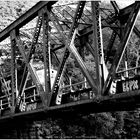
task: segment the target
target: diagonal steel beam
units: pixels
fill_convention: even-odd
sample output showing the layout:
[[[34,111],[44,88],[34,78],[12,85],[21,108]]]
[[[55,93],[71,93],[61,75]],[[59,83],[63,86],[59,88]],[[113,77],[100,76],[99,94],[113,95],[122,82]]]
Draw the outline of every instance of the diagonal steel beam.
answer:
[[[68,48],[71,53],[72,53],[75,58],[75,59],[79,65],[84,75],[92,88],[96,96],[97,92],[97,83],[95,83],[95,81],[90,74],[85,64],[84,63],[83,59],[82,59],[77,50],[74,44],[74,40],[72,40],[71,43]]]
[[[117,5],[116,1],[110,1],[115,11],[115,14],[118,15],[120,10],[118,5]]]
[[[83,62],[83,61],[81,57],[75,48],[74,47],[76,46],[71,47],[69,47],[73,45],[69,45],[68,49],[69,49],[70,52],[72,52],[75,58],[84,74],[91,86],[95,91],[96,92],[95,88],[96,90],[96,84],[95,80],[91,78],[90,74],[89,74],[87,69],[84,63]],[[53,22],[59,33],[62,37],[65,44],[66,44],[66,42],[67,38],[65,36],[63,32],[63,28],[62,27],[59,23],[54,13],[52,11],[51,13],[53,18],[50,19],[53,21]],[[57,26],[55,22],[55,20],[57,22]]]
[[[53,12],[51,10],[52,17],[50,18],[53,23],[61,36],[63,40],[64,44],[66,44],[67,37],[65,36],[63,28],[59,23],[59,22],[57,18]],[[87,69],[83,62],[81,61],[83,61],[79,54],[75,53],[75,58],[78,58],[79,59],[78,62],[81,66],[82,65],[84,65],[80,67],[87,70],[82,70],[84,71],[88,70]],[[92,80],[92,83],[95,84],[95,81]],[[70,50],[68,51],[73,52],[71,48],[70,49]],[[79,62],[82,62],[82,64],[80,63]],[[90,77],[92,76],[87,76]],[[89,75],[88,73],[87,75]],[[66,70],[67,72],[67,69]]]
[[[78,21],[81,17],[83,10],[83,9],[85,5],[85,1],[79,1],[79,4],[78,4],[74,18],[74,20],[70,30],[68,38],[69,40],[66,45],[64,53],[64,55],[61,62],[59,66],[57,75],[55,79],[55,80],[54,84],[55,83],[52,90],[52,94],[50,100],[51,98],[50,103],[50,105],[54,105],[55,103],[55,101],[57,94],[58,89],[59,81],[63,72],[66,61],[70,54],[69,50],[68,49],[68,48],[70,44],[70,37],[71,39],[73,35],[75,30],[76,29],[78,25]],[[90,85],[93,87],[94,90],[95,86],[94,84],[94,88],[93,85]]]
[[[89,42],[86,42],[85,46],[87,47],[87,48],[91,53],[94,58],[95,58],[95,50],[94,49]]]
[[[2,41],[8,37],[10,32],[16,28],[17,29],[19,29],[20,28],[33,19],[38,15],[38,11],[47,5],[49,7],[51,7],[54,3],[55,5],[56,1],[41,1],[39,2],[34,6],[30,9],[24,14],[19,18],[16,20],[1,32],[0,33],[0,41]]]
[[[42,18],[41,14],[40,16],[41,12],[39,12],[39,15],[36,26],[33,37],[31,47],[28,55],[27,62],[28,60],[28,64],[32,58],[33,54],[35,50],[35,44],[37,43],[41,27],[42,23]],[[26,65],[25,65],[23,74],[20,85],[19,90],[19,94],[17,99],[19,100],[17,100],[16,109],[18,109],[21,101],[21,97],[24,91],[28,76],[28,72],[29,74],[28,70],[28,66]]]
[[[58,66],[60,63],[60,61],[57,56],[55,52],[52,52],[52,56],[55,60]],[[67,68],[65,74],[64,72],[65,76],[64,74],[67,84],[68,84],[69,80],[68,74],[66,73],[68,73]]]
[[[28,60],[29,63],[31,59],[32,59],[34,51],[35,51],[35,46],[38,40],[39,35],[42,23],[42,16],[39,16],[38,19],[34,33],[31,46],[28,56],[27,60]],[[26,65],[25,66],[24,71],[20,86],[19,90],[19,94],[21,94],[22,91],[25,84],[25,82],[27,78],[27,75],[28,71],[27,73],[28,69]]]
[[[22,42],[19,36],[19,33],[18,32],[14,30],[14,34],[15,40],[17,44],[19,50],[25,62],[25,63],[28,67],[28,69],[32,77],[33,81],[36,86],[37,89],[40,94],[42,101],[44,107],[45,105],[44,94],[45,96],[44,90],[41,84],[35,71],[34,70],[34,69],[31,64],[31,63],[28,62],[27,57],[25,53],[24,46],[23,48]]]
[[[63,43],[66,44],[66,39],[67,41],[66,35],[65,37],[64,32],[63,27],[62,27],[54,13],[52,11],[50,12],[52,16],[50,18],[53,23],[55,27],[59,33],[63,40]]]
[[[138,14],[140,6],[140,2],[136,1],[138,2],[135,2],[133,9],[131,9],[131,12],[127,21],[127,23],[124,30],[123,31],[124,35],[122,41],[121,41],[118,49],[113,62],[108,76],[104,86],[103,89],[103,94],[106,95],[108,94],[110,86],[113,80],[113,78],[114,78],[120,62],[123,55],[125,49],[127,45],[129,39],[134,27]]]
[[[113,31],[111,37],[107,46],[107,53],[106,58],[105,62],[106,60],[106,64],[109,59],[109,55],[110,57],[113,46],[115,40],[117,35],[115,31]]]
[[[140,38],[140,33],[139,29],[135,26],[134,25],[134,29],[133,29],[135,34]]]

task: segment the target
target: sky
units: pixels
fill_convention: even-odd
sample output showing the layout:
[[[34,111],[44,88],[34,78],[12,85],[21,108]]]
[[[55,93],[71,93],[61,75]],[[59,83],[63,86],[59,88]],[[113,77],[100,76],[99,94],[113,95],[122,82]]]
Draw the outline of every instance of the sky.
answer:
[[[121,8],[122,8],[131,4],[135,2],[134,0],[116,0],[116,1],[120,7]]]
[[[120,8],[123,8],[135,2],[135,0],[115,0],[117,4],[118,4]],[[110,0],[102,0],[100,1],[110,2]]]

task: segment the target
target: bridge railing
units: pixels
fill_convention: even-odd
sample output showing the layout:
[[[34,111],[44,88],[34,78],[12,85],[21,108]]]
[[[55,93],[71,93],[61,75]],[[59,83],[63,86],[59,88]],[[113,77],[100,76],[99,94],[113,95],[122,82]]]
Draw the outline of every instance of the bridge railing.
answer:
[[[140,66],[138,66],[136,67],[131,68],[124,70],[120,71],[116,73],[118,75],[119,79],[118,81],[117,79],[116,92],[117,93],[123,93],[131,91],[138,90],[140,89],[140,73],[139,69],[140,71]]]
[[[37,109],[41,100],[41,109],[59,108],[67,106],[70,102],[75,103],[75,106],[88,100],[88,99],[110,97],[105,95],[107,95],[113,80],[122,80],[121,78],[115,79],[116,71],[125,48],[135,23],[140,4],[136,2],[130,9],[123,12],[117,9],[115,14],[114,10],[111,12],[103,12],[103,8],[100,12],[100,3],[96,1],[89,2],[88,8],[86,5],[86,1],[79,1],[74,9],[69,6],[64,6],[67,8],[62,10],[63,6],[58,6],[55,10],[54,1],[48,1],[38,3],[6,28],[0,32],[0,42],[7,38],[11,41],[10,46],[10,60],[10,69],[11,91],[7,93],[1,94],[0,101],[0,109],[5,110],[9,107],[13,112],[11,113],[18,113],[35,109]],[[109,27],[113,32],[110,41],[107,50],[114,50],[112,47],[117,35],[120,44],[114,56],[108,51],[109,56],[108,57],[107,62],[104,61],[104,50],[107,47],[103,47],[102,30],[105,27]],[[28,46],[24,45],[26,40],[21,34],[22,27],[35,19],[37,21],[33,33],[32,41],[29,42]],[[74,64],[69,66],[74,69],[77,68],[76,77],[85,77],[87,80],[76,83],[68,82],[69,74],[74,71],[68,69],[69,60]],[[108,62],[111,56],[112,58],[113,56],[112,65],[106,80],[105,75],[106,68],[104,64]],[[38,71],[33,67],[33,62],[42,62],[39,64],[43,65],[43,69]],[[51,79],[51,65],[55,66],[56,74],[53,79],[53,85]],[[20,68],[17,61],[19,55],[23,62]],[[60,88],[60,83],[63,77],[66,85]],[[28,76],[34,84],[27,87],[28,83]],[[129,71],[128,69],[127,71],[123,71],[116,74],[123,74]],[[22,69],[22,72],[18,73],[18,68]],[[126,84],[121,90],[125,89],[127,92]],[[137,79],[134,83],[136,88]],[[89,17],[86,17],[86,13],[88,13]],[[64,11],[65,15],[61,15]],[[36,102],[40,102],[37,105]]]
[[[119,74],[123,76],[124,74],[128,73],[129,76],[129,72],[132,71],[133,71],[134,75],[137,75],[140,71],[140,66],[136,66],[138,67],[134,67],[120,71],[115,74]]]
[[[22,102],[28,104],[35,102],[36,102],[40,101],[39,94],[36,90],[36,88],[34,84],[33,86],[32,86],[25,88],[25,91],[22,96]],[[11,98],[12,100],[12,93],[10,93],[9,96],[5,95],[0,96],[0,110],[3,110],[10,109],[12,101]],[[15,95],[16,97],[16,92]]]
[[[71,82],[69,85],[61,85],[61,87],[59,89],[58,94],[56,100],[56,104],[58,105],[67,103],[72,102],[83,100],[89,99],[93,99],[95,97],[95,93],[94,93],[86,80],[86,79],[83,81],[72,84]]]

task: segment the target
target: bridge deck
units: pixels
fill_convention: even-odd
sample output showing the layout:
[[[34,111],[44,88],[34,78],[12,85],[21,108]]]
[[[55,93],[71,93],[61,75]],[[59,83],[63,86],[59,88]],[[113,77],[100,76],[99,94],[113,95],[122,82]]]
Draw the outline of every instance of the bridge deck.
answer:
[[[49,116],[56,117],[62,117],[70,115],[71,116],[75,114],[86,114],[103,112],[114,111],[134,110],[136,108],[140,106],[139,99],[140,101],[140,90],[135,90],[137,91],[132,91],[127,93],[123,93],[117,94],[111,96],[101,97],[93,99],[86,100],[73,102],[61,105],[49,107],[49,108],[40,109],[27,112],[23,112],[0,117],[0,123],[2,124],[6,122],[21,120],[33,120],[31,119],[38,120],[45,118],[44,119]]]
[[[40,119],[46,118],[46,116],[56,117],[61,116],[70,116],[76,114],[84,114],[108,111],[113,111],[132,110],[139,106],[140,92],[140,77],[134,77],[139,73],[136,73],[138,67],[132,70],[133,72],[133,78],[128,80],[128,76],[124,75],[129,71],[127,70],[122,72],[118,78],[116,72],[122,57],[133,28],[136,35],[140,37],[140,32],[135,26],[135,21],[136,21],[140,6],[140,2],[136,2],[130,6],[122,10],[110,11],[101,9],[98,2],[91,2],[90,5],[84,1],[80,1],[74,9],[71,5],[71,16],[64,7],[62,12],[61,10],[63,6],[52,8],[55,2],[50,1],[46,2],[40,2],[38,3],[28,11],[2,31],[0,33],[0,43],[8,37],[11,37],[11,60],[10,62],[11,66],[9,69],[11,73],[8,80],[1,73],[0,78],[2,78],[0,82],[4,88],[1,92],[0,99],[0,123],[4,123],[8,121]],[[21,28],[37,16],[37,22],[33,32],[34,32],[32,43],[30,40],[30,45],[26,48],[24,45],[24,41],[19,33]],[[102,45],[102,35],[101,28],[109,27],[112,33],[107,47]],[[65,101],[58,106],[56,102],[58,95],[67,96],[70,100],[70,96],[75,97],[80,101]],[[109,95],[106,94],[110,92],[111,87],[114,83],[112,82],[122,82],[120,87],[115,89],[117,93]],[[94,97],[92,99],[79,99],[84,93],[88,95],[88,98],[91,92]],[[72,59],[75,65],[71,66],[73,68],[70,72],[67,62]],[[118,48],[112,48],[117,35],[119,42]],[[41,70],[37,70],[37,66],[35,64],[40,61],[43,66]],[[29,106],[35,104],[37,104],[35,108],[26,108]],[[105,81],[105,73],[106,75],[105,67],[108,72],[107,78]],[[136,90],[122,93],[125,88],[128,90]],[[122,76],[126,76],[126,83],[122,80]],[[106,67],[108,63],[111,63],[110,69]],[[83,23],[84,19],[89,15],[89,18]],[[52,71],[51,66],[58,67]],[[112,56],[112,52],[115,49],[115,56]],[[108,51],[104,58],[104,50]],[[72,74],[76,67],[77,73]],[[39,38],[43,38],[41,45]],[[88,68],[87,66],[90,61],[90,65]],[[1,71],[2,73],[3,68],[1,65]],[[41,78],[38,76],[42,73]],[[24,71],[20,70],[24,67]],[[99,10],[103,11],[100,14]],[[60,55],[63,51],[63,56]],[[106,62],[103,60],[107,58]],[[16,66],[19,66],[19,70]],[[40,81],[44,79],[42,83]],[[124,82],[124,88],[122,88]],[[19,59],[19,54],[20,56],[20,62]],[[121,13],[116,13],[117,11]]]

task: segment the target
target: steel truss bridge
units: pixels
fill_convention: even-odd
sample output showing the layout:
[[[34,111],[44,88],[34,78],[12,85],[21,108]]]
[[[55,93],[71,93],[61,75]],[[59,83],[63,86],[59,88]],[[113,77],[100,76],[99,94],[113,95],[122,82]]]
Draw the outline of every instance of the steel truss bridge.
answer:
[[[85,113],[109,111],[131,110],[139,107],[140,95],[140,80],[137,71],[139,67],[126,67],[122,70],[119,70],[122,58],[125,54],[130,35],[134,33],[139,39],[140,35],[140,32],[136,24],[137,19],[140,6],[140,2],[138,1],[122,9],[121,10],[115,1],[110,1],[110,8],[103,7],[101,2],[97,1],[80,1],[63,5],[59,4],[55,1],[40,1],[25,13],[3,30],[0,33],[0,43],[2,47],[6,39],[10,41],[10,55],[5,58],[1,55],[1,59],[8,60],[10,65],[1,64],[0,69],[0,81],[1,86],[0,93],[0,122],[3,122],[19,118],[31,118],[49,115],[61,115],[67,113]],[[104,45],[103,41],[104,37],[103,31],[112,33],[104,39],[108,42]],[[114,45],[116,40],[118,41],[117,47]],[[27,31],[32,34],[28,37]],[[79,74],[80,79],[75,80]],[[75,69],[78,71],[74,76]],[[9,67],[8,71],[5,69]],[[27,27],[28,23],[30,28]]]

